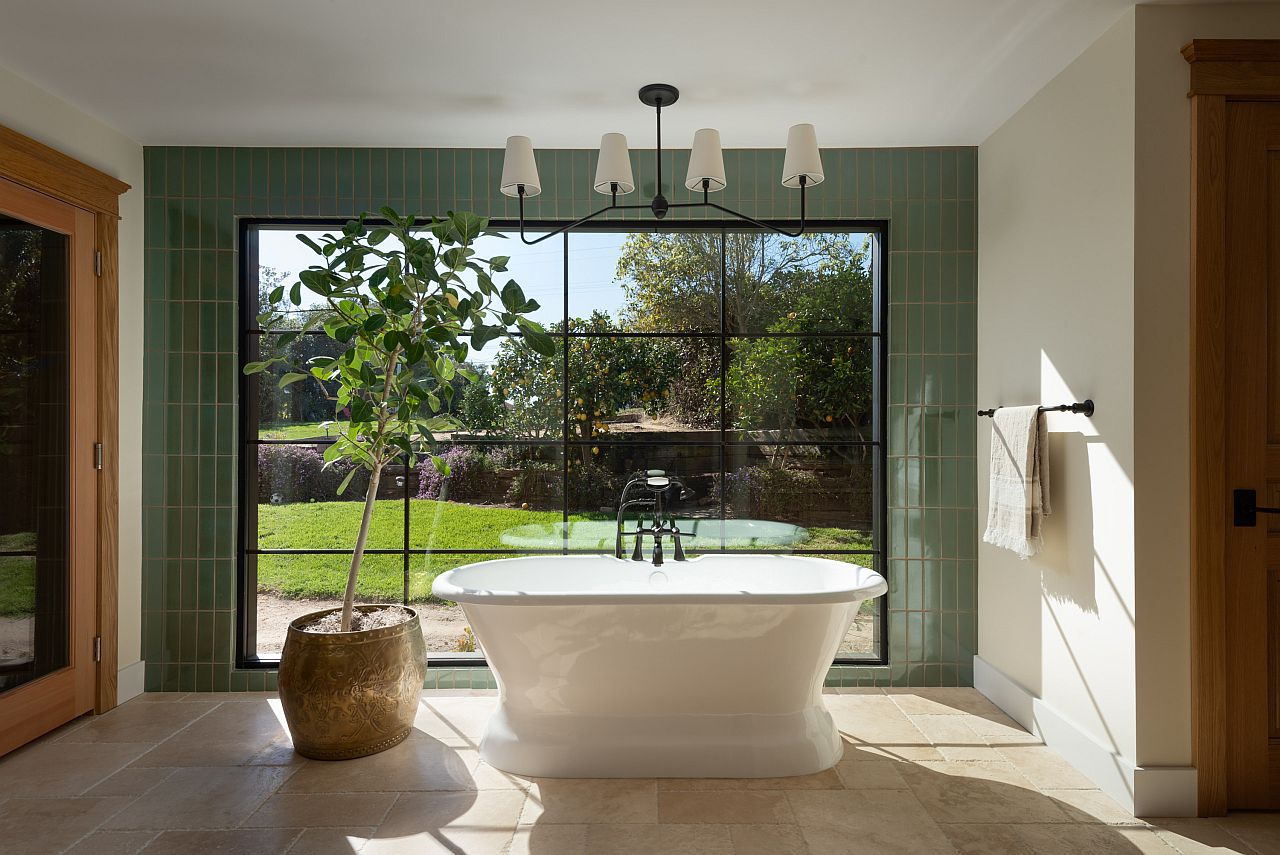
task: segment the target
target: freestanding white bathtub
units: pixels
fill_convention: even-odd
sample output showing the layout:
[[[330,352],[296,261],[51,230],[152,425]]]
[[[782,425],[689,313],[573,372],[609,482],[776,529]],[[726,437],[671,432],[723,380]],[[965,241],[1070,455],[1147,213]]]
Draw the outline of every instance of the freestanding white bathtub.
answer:
[[[660,567],[607,556],[543,556],[492,560],[459,567],[436,577],[434,595],[461,604],[495,674],[501,698],[482,741],[481,754],[491,766],[522,775],[553,777],[775,777],[815,773],[833,765],[842,756],[841,740],[820,695],[825,674],[860,604],[887,591],[885,579],[869,569],[821,558],[755,555],[708,555]]]

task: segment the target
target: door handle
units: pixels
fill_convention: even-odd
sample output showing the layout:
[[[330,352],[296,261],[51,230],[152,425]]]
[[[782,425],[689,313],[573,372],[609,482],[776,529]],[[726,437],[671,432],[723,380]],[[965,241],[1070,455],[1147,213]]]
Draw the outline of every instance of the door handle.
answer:
[[[1236,527],[1256,527],[1258,513],[1280,514],[1280,508],[1258,506],[1256,490],[1250,489],[1235,489],[1233,493],[1233,522]]]

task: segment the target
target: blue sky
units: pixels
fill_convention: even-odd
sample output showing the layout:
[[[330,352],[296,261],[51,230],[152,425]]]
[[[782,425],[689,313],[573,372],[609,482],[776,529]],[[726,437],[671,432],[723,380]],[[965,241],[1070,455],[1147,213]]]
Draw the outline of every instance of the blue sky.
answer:
[[[563,298],[564,240],[558,236],[535,246],[525,246],[514,233],[508,239],[481,238],[475,248],[481,257],[507,255],[511,257],[507,274],[500,274],[499,284],[513,277],[529,297],[537,300],[542,306],[532,317],[545,324],[561,320],[563,315]],[[570,315],[580,317],[588,316],[596,308],[616,316],[623,304],[623,285],[615,279],[616,260],[626,234],[579,232],[570,235]],[[259,236],[259,264],[288,272],[292,276],[316,262],[315,253],[295,237],[300,231],[317,240],[323,231],[291,229],[263,229]]]

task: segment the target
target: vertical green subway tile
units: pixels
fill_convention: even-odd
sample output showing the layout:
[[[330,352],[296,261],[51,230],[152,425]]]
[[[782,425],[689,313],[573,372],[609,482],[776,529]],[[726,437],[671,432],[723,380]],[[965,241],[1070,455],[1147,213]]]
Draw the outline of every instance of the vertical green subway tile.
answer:
[[[971,200],[976,199],[977,169],[977,162],[976,149],[967,149],[959,153],[957,163],[957,198]]]

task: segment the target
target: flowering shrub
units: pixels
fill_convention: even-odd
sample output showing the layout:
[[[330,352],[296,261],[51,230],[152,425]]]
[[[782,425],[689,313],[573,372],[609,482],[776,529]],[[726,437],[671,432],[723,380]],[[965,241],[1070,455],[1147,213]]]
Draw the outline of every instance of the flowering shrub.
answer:
[[[344,498],[336,492],[353,465],[346,461],[337,461],[326,470],[322,454],[316,446],[303,445],[265,444],[258,447],[258,503],[283,504],[301,502],[316,502],[337,501]],[[352,496],[359,496],[364,489],[367,479],[357,475],[347,490],[347,501]]]
[[[417,498],[462,501],[485,501],[492,500],[497,480],[493,463],[485,453],[480,450],[464,446],[453,446],[445,449],[438,455],[448,466],[449,476],[443,476],[430,459],[424,459],[418,466],[418,489]]]
[[[740,516],[745,514],[758,519],[800,521],[806,511],[825,502],[825,491],[818,477],[808,470],[766,466],[748,466],[726,473],[723,489],[718,474],[713,476],[717,499],[723,491],[726,516]]]

